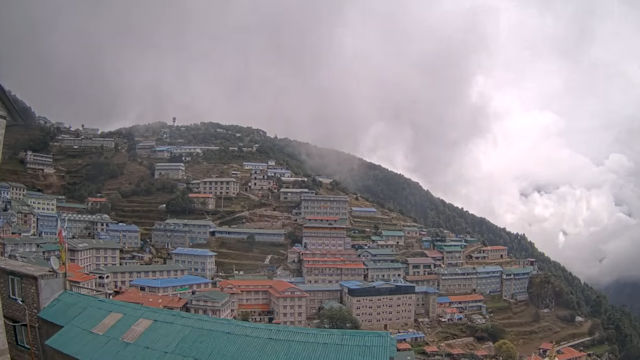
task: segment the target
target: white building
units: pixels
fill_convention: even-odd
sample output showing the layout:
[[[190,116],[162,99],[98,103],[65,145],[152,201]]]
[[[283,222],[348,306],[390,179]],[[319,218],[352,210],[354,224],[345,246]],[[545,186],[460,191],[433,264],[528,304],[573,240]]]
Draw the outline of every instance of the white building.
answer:
[[[195,181],[194,180],[191,184],[193,191],[206,194],[211,194],[216,196],[220,196],[235,197],[239,191],[239,182],[234,178],[209,178]]]
[[[155,166],[155,173],[154,177],[157,179],[163,178],[168,179],[184,179],[186,176],[185,166],[184,163],[157,163]]]
[[[343,219],[349,219],[349,198],[346,196],[324,195],[301,195],[301,212],[303,217],[337,217]]]
[[[25,157],[25,165],[27,169],[41,170],[46,173],[54,173],[53,155],[37,153],[31,151],[27,151]]]
[[[33,210],[37,213],[52,214],[56,214],[56,197],[51,195],[44,194],[39,192],[31,191],[26,191],[23,200],[32,207]]]
[[[184,248],[177,248],[171,252],[172,258],[172,263],[182,265],[189,270],[190,274],[210,279],[215,275],[216,271],[215,259],[216,253],[206,249]]]
[[[307,189],[281,189],[280,192],[280,201],[293,202],[298,202],[300,201],[302,196],[305,195],[315,195],[315,191],[314,191]]]

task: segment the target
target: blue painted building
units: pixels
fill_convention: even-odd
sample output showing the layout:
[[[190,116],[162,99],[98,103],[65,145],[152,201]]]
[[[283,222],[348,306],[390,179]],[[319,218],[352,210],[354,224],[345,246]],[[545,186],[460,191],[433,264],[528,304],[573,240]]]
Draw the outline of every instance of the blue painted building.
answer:
[[[118,224],[108,224],[105,230],[105,232],[99,235],[100,239],[111,241],[121,245],[122,247],[127,248],[138,248],[141,246],[140,241],[140,229],[136,225],[130,224],[116,223]]]
[[[161,278],[157,279],[145,278],[138,278],[131,281],[130,286],[138,288],[141,292],[146,292],[165,295],[173,295],[211,287],[212,281],[202,277],[191,275],[184,275],[184,276],[172,278]]]

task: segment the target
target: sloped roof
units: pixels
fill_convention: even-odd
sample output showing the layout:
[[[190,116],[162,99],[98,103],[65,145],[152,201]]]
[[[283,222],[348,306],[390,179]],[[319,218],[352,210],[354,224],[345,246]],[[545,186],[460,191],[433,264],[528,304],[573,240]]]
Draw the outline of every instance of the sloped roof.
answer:
[[[137,359],[295,359],[321,360],[340,359],[356,359],[387,360],[395,355],[395,341],[387,332],[347,330],[331,330],[251,323],[149,307],[69,292],[65,292],[43,309],[38,316],[43,319],[64,327],[46,341],[47,345],[65,354],[80,359],[94,358],[98,355],[108,358]],[[120,339],[140,319],[150,319],[149,326],[130,343]],[[102,335],[91,331],[111,313],[123,314]]]

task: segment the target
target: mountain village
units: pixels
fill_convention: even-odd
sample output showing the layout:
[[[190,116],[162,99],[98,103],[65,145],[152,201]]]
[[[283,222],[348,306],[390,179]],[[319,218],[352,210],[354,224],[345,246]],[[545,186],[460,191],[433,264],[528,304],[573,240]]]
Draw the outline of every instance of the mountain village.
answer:
[[[257,358],[452,359],[497,359],[495,343],[506,335],[492,338],[495,328],[504,328],[523,359],[583,360],[594,357],[580,346],[587,341],[589,320],[578,316],[564,322],[557,320],[556,308],[535,309],[527,302],[530,279],[541,274],[534,259],[513,258],[507,246],[491,246],[470,234],[455,234],[443,228],[426,228],[403,215],[341,190],[336,181],[321,175],[299,174],[276,160],[253,157],[260,143],[213,146],[182,142],[176,121],[157,137],[135,138],[135,149],[127,148],[126,139],[108,136],[93,128],[72,129],[63,124],[42,123],[60,131],[48,152],[25,151],[0,177],[0,280],[7,342],[12,359],[42,358],[53,359],[85,358],[95,349],[105,352],[102,358],[146,358],[152,356],[179,358]],[[86,154],[105,153],[124,159],[135,151],[136,161],[127,160],[125,175],[107,181],[102,192],[78,201],[64,196],[55,183]],[[321,312],[338,309],[355,317],[361,330],[322,330]],[[139,173],[146,173],[153,185],[173,186],[173,194],[122,196]],[[9,118],[19,116],[6,96],[0,96],[0,130]],[[244,160],[210,163],[201,159],[221,153],[241,153]],[[185,195],[189,212],[173,211],[170,204],[178,193]],[[467,334],[470,327],[489,333],[484,339]],[[236,135],[221,126],[219,133],[232,138]],[[4,133],[0,131],[0,150]]]

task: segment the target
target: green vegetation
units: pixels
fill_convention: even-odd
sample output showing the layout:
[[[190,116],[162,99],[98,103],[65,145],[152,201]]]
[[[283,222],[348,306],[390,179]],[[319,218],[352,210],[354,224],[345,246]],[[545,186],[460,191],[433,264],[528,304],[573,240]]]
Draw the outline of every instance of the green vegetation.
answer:
[[[505,360],[517,360],[518,356],[517,350],[513,344],[507,340],[501,340],[494,344],[495,349],[495,353],[500,359]]]
[[[188,192],[185,190],[178,192],[178,194],[166,203],[166,210],[170,213],[174,215],[188,215],[193,213],[195,209],[195,205],[193,200],[188,196]]]
[[[65,196],[76,201],[83,201],[89,196],[93,196],[100,193],[105,181],[120,176],[122,173],[123,165],[114,163],[111,159],[105,158],[101,158],[89,163],[76,171],[72,179],[67,182],[64,187]]]
[[[323,308],[318,314],[318,323],[317,327],[328,329],[344,329],[355,330],[360,329],[360,324],[357,318],[353,316],[349,310],[343,306],[332,306],[334,307]]]

